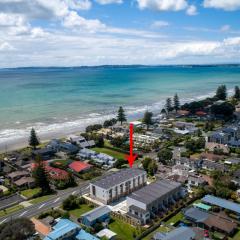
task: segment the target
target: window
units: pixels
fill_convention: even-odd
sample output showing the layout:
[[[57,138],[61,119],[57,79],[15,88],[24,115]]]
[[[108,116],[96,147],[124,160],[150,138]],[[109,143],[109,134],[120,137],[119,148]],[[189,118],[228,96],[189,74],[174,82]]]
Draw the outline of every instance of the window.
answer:
[[[92,186],[92,193],[95,197],[96,195],[96,190],[95,186]]]

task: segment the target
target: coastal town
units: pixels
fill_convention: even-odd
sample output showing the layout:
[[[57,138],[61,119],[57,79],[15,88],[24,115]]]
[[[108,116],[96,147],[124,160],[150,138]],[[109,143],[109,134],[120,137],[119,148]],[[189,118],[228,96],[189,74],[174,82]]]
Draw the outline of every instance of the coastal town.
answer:
[[[225,85],[220,85],[214,95],[205,99],[182,103],[178,94],[166,99],[165,106],[157,112],[146,111],[142,117],[129,122],[123,106],[119,108],[116,117],[97,124],[89,125],[84,132],[71,134],[60,139],[53,139],[41,142],[37,132],[33,127],[29,135],[29,145],[21,149],[4,151],[0,155],[0,239],[58,240],[62,239],[91,240],[141,240],[209,240],[213,239],[240,240],[240,88],[236,86],[233,93],[229,93]],[[129,125],[134,127],[133,142],[133,149],[137,157],[132,167],[129,167],[126,157],[129,153]]]

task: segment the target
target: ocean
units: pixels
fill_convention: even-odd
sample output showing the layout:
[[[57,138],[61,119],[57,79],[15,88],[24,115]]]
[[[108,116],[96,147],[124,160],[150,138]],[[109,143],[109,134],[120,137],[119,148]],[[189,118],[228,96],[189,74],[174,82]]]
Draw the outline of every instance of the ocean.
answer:
[[[226,84],[227,88],[232,91],[235,85],[240,85],[240,66],[236,65],[216,65],[214,66],[112,66],[90,67],[55,68],[30,68],[0,69],[0,149],[7,149],[18,142],[22,143],[27,141],[30,129],[34,127],[42,139],[48,139],[55,136],[63,136],[76,131],[82,131],[88,125],[92,123],[101,122],[105,119],[115,116],[119,106],[123,106],[130,119],[139,118],[147,109],[156,113],[160,112],[167,97],[171,97],[176,93],[178,93],[181,103],[213,95],[217,87],[221,84]]]

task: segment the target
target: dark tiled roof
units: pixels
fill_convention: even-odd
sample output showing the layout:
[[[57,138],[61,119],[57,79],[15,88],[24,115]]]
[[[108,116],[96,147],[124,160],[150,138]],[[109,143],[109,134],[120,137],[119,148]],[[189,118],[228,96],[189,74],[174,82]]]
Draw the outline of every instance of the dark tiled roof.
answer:
[[[137,168],[126,168],[128,169],[123,169],[115,173],[113,173],[102,178],[92,183],[93,184],[104,189],[108,189],[112,187],[128,180],[139,175],[146,173],[145,171]]]

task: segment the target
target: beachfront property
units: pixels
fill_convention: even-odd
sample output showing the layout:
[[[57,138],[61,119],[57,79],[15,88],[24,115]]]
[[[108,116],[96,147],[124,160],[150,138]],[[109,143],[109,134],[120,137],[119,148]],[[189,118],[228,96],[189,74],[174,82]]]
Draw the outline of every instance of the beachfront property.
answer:
[[[155,216],[161,212],[165,212],[170,206],[175,204],[178,200],[184,196],[184,192],[181,184],[179,183],[163,179],[164,180],[159,180],[144,187],[138,190],[133,192],[131,195],[127,196],[127,203],[128,211],[127,215],[132,218],[140,224],[146,224],[150,219],[150,218]]]
[[[73,135],[69,135],[67,139],[73,144],[77,145],[81,148],[88,148],[93,147],[95,146],[95,142],[94,140],[90,140],[88,141],[82,136]]]
[[[105,176],[98,180],[94,182],[90,183],[90,197],[99,201],[105,204],[108,204],[115,201],[120,198],[124,196],[126,196],[132,192],[146,185],[147,180],[147,176],[146,172],[140,169],[134,168],[129,168],[127,169],[122,169],[115,173],[110,174]]]
[[[98,222],[105,222],[109,220],[110,219],[110,215],[111,209],[107,206],[103,205],[105,206],[100,206],[86,213],[81,215],[81,223],[89,227],[92,226]]]
[[[60,219],[57,223],[57,224],[52,227],[52,231],[43,239],[46,240],[57,240],[66,239],[85,240],[98,240],[100,239],[92,235],[84,230],[77,224],[67,219]]]
[[[64,142],[58,139],[54,139],[52,140],[51,140],[47,146],[47,148],[49,148],[55,151],[56,152],[63,152],[67,154],[76,154],[78,152],[79,148],[78,146],[77,148],[77,146],[73,144],[68,142]]]
[[[159,138],[150,134],[149,135],[143,134],[134,134],[133,137],[134,142],[134,146],[139,147],[148,146],[154,144],[157,140],[158,142]]]

